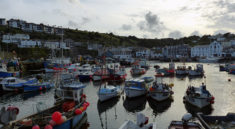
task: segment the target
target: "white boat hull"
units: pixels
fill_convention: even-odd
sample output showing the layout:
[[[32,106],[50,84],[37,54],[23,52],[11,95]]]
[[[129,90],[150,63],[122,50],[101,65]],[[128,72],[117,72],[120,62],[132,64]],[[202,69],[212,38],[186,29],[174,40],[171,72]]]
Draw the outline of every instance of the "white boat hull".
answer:
[[[99,99],[101,102],[114,98],[119,96],[120,95],[119,92],[116,92],[114,93],[100,94],[98,94]]]
[[[151,98],[152,98],[157,101],[162,101],[168,99],[171,95],[171,93],[169,92],[164,92],[166,93],[162,92],[150,92],[149,94]]]
[[[143,95],[147,93],[147,90],[135,89],[129,88],[125,88],[125,92],[127,97],[131,98],[136,97]]]
[[[185,96],[185,100],[189,103],[199,108],[202,108],[207,106],[211,104],[209,100],[208,102],[208,98],[194,98],[187,96]]]

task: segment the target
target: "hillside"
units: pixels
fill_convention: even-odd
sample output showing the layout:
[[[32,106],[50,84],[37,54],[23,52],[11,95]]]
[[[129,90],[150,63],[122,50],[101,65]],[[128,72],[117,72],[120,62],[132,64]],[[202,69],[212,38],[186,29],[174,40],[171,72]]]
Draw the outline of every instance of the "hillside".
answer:
[[[111,33],[105,33],[93,32],[85,31],[70,29],[64,29],[64,39],[68,38],[73,40],[77,42],[85,42],[96,43],[101,44],[105,46],[135,46],[151,48],[154,47],[162,47],[168,45],[175,45],[185,43],[183,44],[188,44],[192,46],[196,45],[209,44],[210,42],[210,38],[209,40],[210,35],[205,35],[201,37],[197,36],[193,36],[185,37],[178,39],[167,38],[159,39],[148,39],[138,38],[134,36],[121,36],[115,35]],[[35,32],[25,32],[19,29],[9,28],[5,26],[0,26],[0,34],[12,33],[13,34],[20,33],[29,34],[31,39],[52,40],[60,40],[61,38],[60,36],[43,33]],[[223,35],[227,36],[229,33]],[[233,37],[234,39],[234,34]]]

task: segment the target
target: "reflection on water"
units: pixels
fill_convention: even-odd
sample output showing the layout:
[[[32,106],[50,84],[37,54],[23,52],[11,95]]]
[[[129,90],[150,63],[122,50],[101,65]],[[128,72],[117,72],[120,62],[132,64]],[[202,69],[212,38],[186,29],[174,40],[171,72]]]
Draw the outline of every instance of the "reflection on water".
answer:
[[[139,112],[145,109],[146,103],[146,96],[139,96],[141,97],[131,98],[127,98],[126,96],[126,100],[125,98],[123,105],[125,109],[129,112],[134,112],[132,113]]]
[[[106,112],[110,109],[114,107],[117,103],[119,101],[119,97],[118,97],[111,99],[107,101],[102,102],[100,101],[97,102],[97,107],[99,115],[99,119],[100,119],[101,126],[103,129],[107,129],[108,127],[108,119],[107,114]],[[115,110],[114,113],[115,119],[117,119],[117,116],[116,107],[113,109]],[[103,121],[103,118],[101,116],[104,112],[105,116]]]
[[[6,104],[9,103],[22,100],[22,94],[18,94],[14,92],[7,92],[9,93],[5,93],[1,95],[0,99],[0,103]]]
[[[36,91],[24,93],[10,92],[1,94],[0,99],[0,103],[7,103],[11,102],[18,101],[26,100],[39,95],[42,95],[48,92],[50,90],[44,90],[42,91]]]
[[[200,108],[194,106],[187,102],[185,102],[185,106],[186,110],[194,116],[196,116],[196,113],[202,112],[204,115],[208,115],[212,114],[213,110],[213,109],[212,105],[209,105],[205,107],[200,109]]]
[[[91,103],[87,111],[89,125],[89,129],[100,129],[104,128],[109,129],[114,129],[119,128],[122,123],[127,119],[132,120],[136,120],[136,112],[142,112],[148,116],[150,123],[154,121],[158,122],[157,127],[159,129],[163,129],[167,127],[172,120],[177,120],[181,118],[185,113],[189,112],[193,114],[197,112],[203,112],[204,114],[219,115],[224,115],[228,112],[235,112],[235,107],[234,103],[235,99],[235,75],[228,74],[227,72],[219,72],[219,64],[209,64],[211,65],[204,64],[204,67],[206,78],[202,77],[191,78],[187,77],[170,77],[156,78],[159,82],[168,83],[174,83],[174,87],[172,89],[174,92],[174,100],[169,100],[161,102],[152,101],[151,99],[147,99],[143,96],[137,98],[129,99],[125,97],[113,99],[109,101],[102,103],[98,102],[97,92],[101,84],[104,84],[104,82],[87,82],[83,83],[88,86],[84,90],[87,96],[87,101]],[[45,92],[17,93],[0,94],[0,106],[6,106],[10,104],[19,107],[20,111],[19,116],[18,114],[17,119],[30,115],[36,112],[35,107],[37,103],[41,102],[45,103],[47,107],[51,107],[56,102],[54,97],[55,93],[53,89]],[[207,88],[210,92],[216,99],[213,107],[205,108],[200,110],[195,107],[183,103],[183,97],[187,89],[188,85],[200,86],[204,82],[207,86]],[[155,73],[155,69],[152,67],[146,72],[147,73],[139,77],[150,76],[154,77]],[[162,68],[163,67],[168,67],[170,63],[164,63],[150,62],[151,65],[158,65]],[[55,81],[58,77],[58,73],[53,74],[48,74],[48,78],[51,78]],[[130,73],[130,67],[126,69],[127,73],[127,79],[133,78]],[[197,63],[186,63],[186,66],[195,66]],[[233,81],[227,82],[229,77]],[[181,65],[181,63],[176,63],[176,66]],[[120,86],[124,87],[124,82]],[[148,101],[148,104],[145,102]]]
[[[168,99],[164,101],[158,102],[155,100],[149,97],[148,100],[149,105],[153,110],[153,114],[155,117],[159,114],[164,112],[167,111],[167,108],[168,110],[174,100],[171,98]]]
[[[93,86],[102,86],[100,85],[105,84],[105,82],[103,81],[94,81],[93,84]]]
[[[116,105],[119,100],[119,97],[117,97],[103,102],[99,101],[97,103],[97,105],[98,113],[101,114],[106,111],[110,109]]]
[[[26,93],[22,93],[23,100],[26,100],[33,97],[40,95],[42,95],[49,91],[50,90],[45,90],[43,91],[35,91]]]

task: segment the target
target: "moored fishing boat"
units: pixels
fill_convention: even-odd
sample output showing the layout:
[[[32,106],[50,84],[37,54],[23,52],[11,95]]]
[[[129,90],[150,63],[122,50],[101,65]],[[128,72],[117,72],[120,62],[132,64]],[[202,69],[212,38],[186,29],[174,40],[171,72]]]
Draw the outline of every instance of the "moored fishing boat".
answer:
[[[175,73],[175,66],[174,62],[170,62],[172,63],[169,63],[169,68],[167,72],[169,75],[174,75]]]
[[[116,81],[120,82],[125,81],[127,74],[124,66],[119,66],[121,67],[114,69],[116,68],[112,69],[113,71],[114,72],[110,72],[110,75],[109,80],[112,81]]]
[[[226,66],[221,64],[219,66],[219,71],[226,71]]]
[[[173,93],[172,89],[170,88],[174,85],[172,84],[167,85],[169,84],[159,83],[156,81],[154,83],[153,81],[153,86],[149,88],[149,96],[155,100],[158,101],[162,101],[167,99],[170,98]]]
[[[150,83],[154,81],[154,78],[152,77],[144,77],[141,79],[145,80],[146,83]]]
[[[149,67],[149,64],[146,59],[141,59],[139,62],[139,63],[141,67],[142,68],[149,69],[150,65]]]
[[[135,65],[132,65],[131,71],[130,71],[132,75],[140,75],[145,74],[146,70],[144,68],[140,68],[142,67],[138,64],[133,64]]]
[[[2,87],[3,90],[6,91],[18,91],[22,90],[24,84],[31,84],[37,81],[37,79],[35,78],[29,78],[26,80],[27,79],[22,79],[14,77],[6,77],[8,78],[4,78],[0,83]]]
[[[76,71],[79,70],[80,66],[80,64],[78,63],[74,63],[76,64],[72,64],[66,68],[68,72],[70,72],[71,73]]]
[[[81,65],[83,66],[79,69],[77,74],[76,77],[78,77],[80,81],[89,81],[90,80],[93,73],[91,71],[91,66],[88,64],[83,64],[85,65]]]
[[[101,69],[96,71],[92,76],[93,81],[97,81],[108,80],[110,78],[110,74],[107,68],[103,68]]]
[[[143,95],[145,95],[147,92],[148,87],[146,86],[146,82],[144,80],[140,79],[129,79],[131,80],[127,80],[125,83],[125,87],[124,89],[127,97],[131,98],[136,97]]]
[[[85,119],[86,122],[86,110],[89,105],[89,104],[86,100],[86,96],[83,92],[84,85],[77,85],[74,83],[68,83],[72,81],[66,81],[66,83],[63,82],[57,90],[58,93],[59,91],[62,99],[62,101],[58,102],[55,106],[32,115],[16,121],[11,122],[11,124],[5,125],[5,127],[3,128],[10,129],[24,129],[29,128],[38,129],[42,128],[49,129],[71,129],[80,128]]]
[[[23,84],[23,91],[26,92],[37,91],[46,90],[51,88],[54,87],[54,84],[48,81],[49,82],[45,81],[42,81],[38,80],[38,81],[31,84]]]
[[[229,74],[235,74],[235,69],[231,69],[229,72]]]
[[[20,72],[18,71],[12,70],[8,71],[7,69],[7,65],[3,63],[0,63],[0,78],[11,77],[15,77],[20,75]]]
[[[192,115],[189,113],[188,113],[183,116],[181,121],[172,121],[168,127],[168,129],[203,129],[199,123],[194,122],[190,121],[192,119]]]
[[[193,69],[189,70],[188,74],[190,75],[188,76],[203,76],[204,75],[204,71],[203,66],[202,64],[197,64],[195,69]]]
[[[122,92],[120,86],[115,86],[109,85],[105,86],[107,85],[102,85],[99,89],[97,93],[99,98],[99,101],[103,102],[104,101],[120,96],[121,92]]]
[[[133,64],[135,60],[132,58],[126,58],[128,59],[124,59],[120,60],[120,65],[123,66],[131,66]]]
[[[177,66],[177,69],[175,71],[176,75],[188,75],[188,68],[187,70],[186,66]]]
[[[202,85],[199,87],[189,86],[187,90],[183,99],[185,100],[183,101],[190,103],[190,104],[195,106],[199,108],[201,108],[205,107],[214,103],[214,98],[206,88],[206,84],[205,86],[202,82]]]
[[[156,127],[156,123],[154,123],[148,124],[148,120],[149,118],[145,116],[145,115],[141,113],[137,113],[136,123],[135,123],[132,121],[128,120],[123,123],[120,127],[119,129],[151,129],[149,128],[153,129],[157,129]]]
[[[173,72],[168,72],[171,71],[167,68],[163,68],[161,69],[157,69],[156,72],[155,77],[160,77],[173,76],[174,75]]]
[[[215,129],[213,128],[218,129],[234,129],[235,127],[235,113],[229,113],[225,116],[217,116],[205,115],[201,113],[197,113],[197,117],[205,129]]]
[[[154,65],[155,70],[156,69],[159,69],[161,67],[158,65]]]

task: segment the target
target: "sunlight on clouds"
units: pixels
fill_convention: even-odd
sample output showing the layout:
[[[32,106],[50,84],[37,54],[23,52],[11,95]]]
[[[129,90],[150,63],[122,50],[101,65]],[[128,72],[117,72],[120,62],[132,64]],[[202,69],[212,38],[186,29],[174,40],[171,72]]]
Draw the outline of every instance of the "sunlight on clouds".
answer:
[[[15,0],[1,0],[0,9],[0,17],[9,19],[12,18],[18,18],[29,21],[29,22],[42,23],[73,28],[78,28],[83,30],[105,32],[115,32],[115,34],[124,35],[134,35],[138,37],[159,38],[164,37],[168,37],[168,34],[176,30],[180,30],[185,35],[189,35],[196,30],[204,34],[212,34],[217,30],[224,30],[229,31],[234,24],[235,20],[233,14],[235,6],[234,2],[231,0],[183,0],[127,0],[123,1],[117,0],[48,0],[19,0],[16,4]],[[146,25],[144,30],[139,29],[141,23],[146,19],[145,15],[150,12],[159,19],[164,28],[163,30],[157,26],[152,26],[147,30],[156,30],[154,31],[146,31]],[[161,34],[157,34],[158,31],[161,31]],[[120,29],[124,25],[125,29]],[[129,27],[127,30],[125,27]]]

